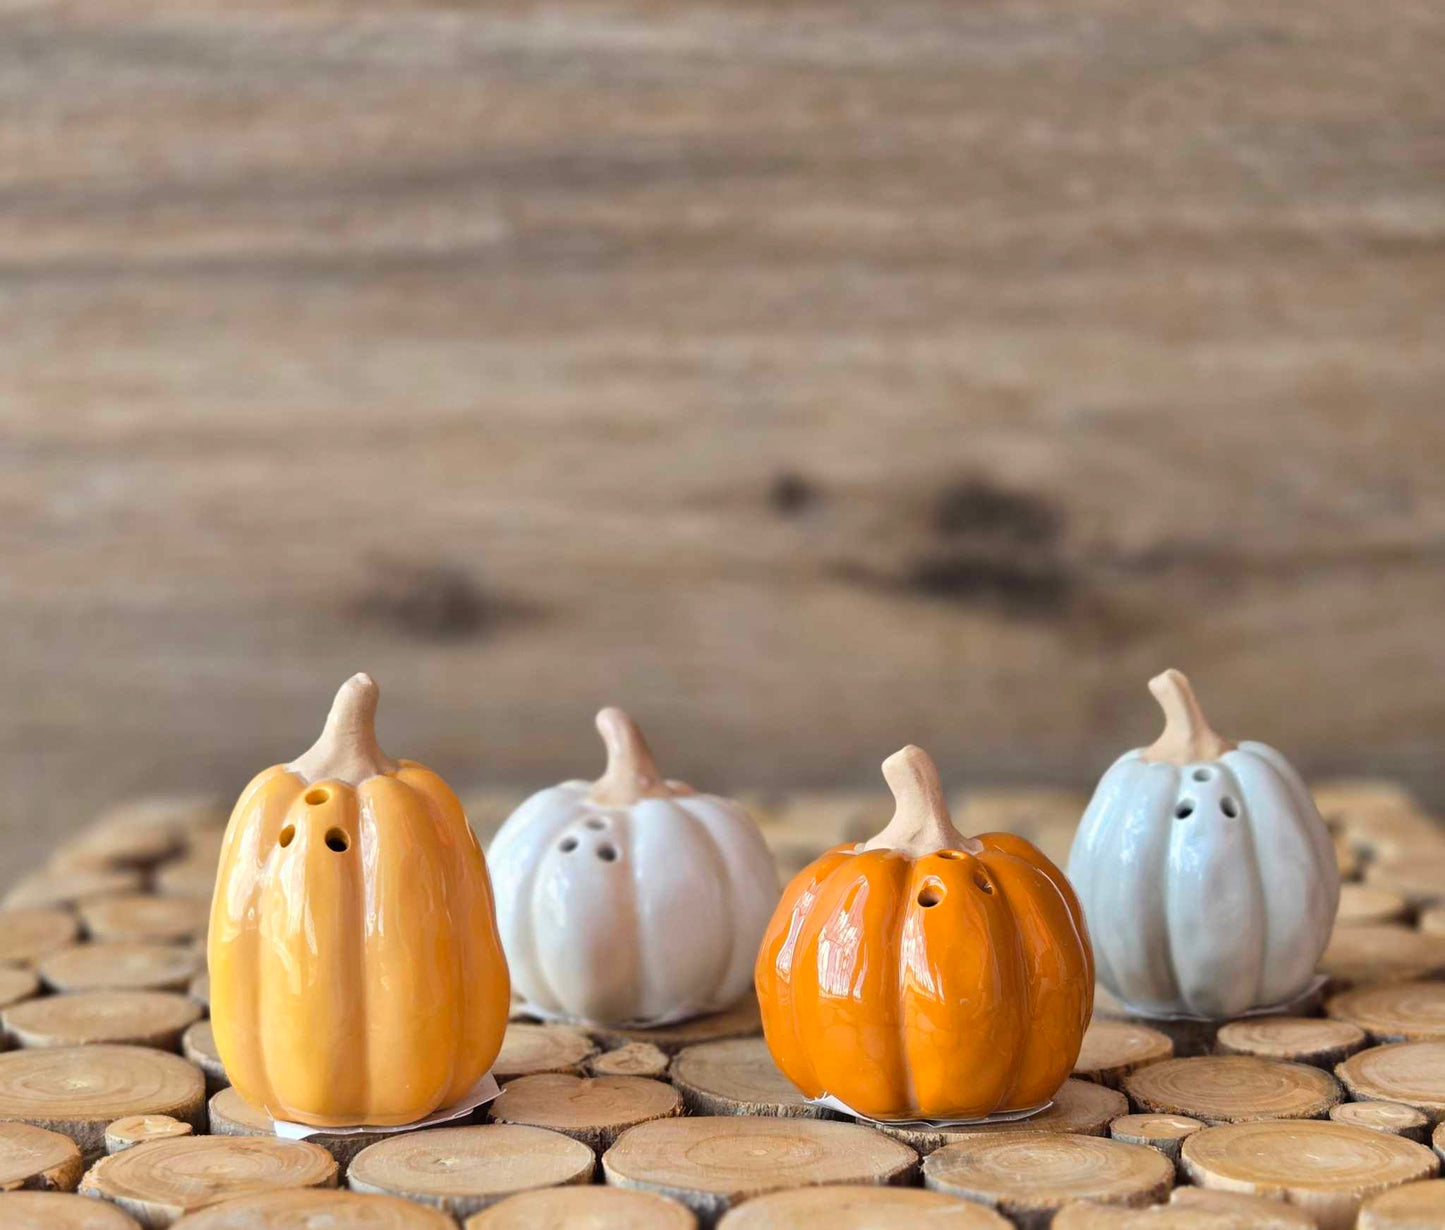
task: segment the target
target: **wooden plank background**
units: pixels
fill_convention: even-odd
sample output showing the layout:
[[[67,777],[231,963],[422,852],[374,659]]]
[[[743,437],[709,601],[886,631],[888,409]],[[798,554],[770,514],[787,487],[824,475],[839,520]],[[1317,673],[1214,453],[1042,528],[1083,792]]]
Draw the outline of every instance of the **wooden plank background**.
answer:
[[[1086,781],[1157,726],[1144,679],[1168,663],[1190,671],[1223,731],[1277,742],[1310,770],[1400,774],[1439,804],[1445,588],[1445,8],[1407,0],[731,3],[54,3],[0,5],[0,820],[18,862],[119,794],[241,782],[308,743],[337,681],[363,667],[383,683],[383,742],[464,782],[541,783],[598,767],[589,714],[604,701],[635,708],[671,771],[708,787],[872,785],[882,756],[910,739],[932,748],[952,780]]]

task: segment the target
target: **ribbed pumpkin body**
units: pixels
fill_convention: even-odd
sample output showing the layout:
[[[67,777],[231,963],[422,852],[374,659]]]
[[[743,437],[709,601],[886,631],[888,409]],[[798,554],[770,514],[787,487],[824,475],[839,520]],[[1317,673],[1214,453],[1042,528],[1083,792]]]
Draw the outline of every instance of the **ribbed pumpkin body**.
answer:
[[[501,1046],[510,995],[485,860],[456,797],[439,775],[403,759],[395,771],[370,776],[355,786],[334,779],[308,782],[282,765],[264,771],[249,784],[233,810],[222,852],[209,932],[212,1019],[216,1045],[230,1080],[242,1097],[278,1118],[322,1126],[407,1124],[459,1099],[489,1069]]]
[[[803,871],[788,886],[767,930],[755,970],[766,1040],[782,1072],[809,1097],[831,1094],[862,1115],[881,1120],[916,1118],[970,1118],[1038,1106],[1050,1099],[1072,1070],[1091,1014],[1095,971],[1080,904],[1062,873],[1030,843],[1010,834],[987,834],[977,839],[978,853],[948,848],[916,858],[888,849],[835,848]]]

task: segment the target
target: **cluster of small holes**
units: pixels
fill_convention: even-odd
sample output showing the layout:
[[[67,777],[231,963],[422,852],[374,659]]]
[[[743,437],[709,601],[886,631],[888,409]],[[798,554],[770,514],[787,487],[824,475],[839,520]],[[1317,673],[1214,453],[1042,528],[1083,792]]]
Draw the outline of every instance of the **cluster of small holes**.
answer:
[[[1221,801],[1220,806],[1222,813],[1229,818],[1237,818],[1240,813],[1239,806],[1235,799],[1229,796],[1225,796]]]
[[[345,852],[349,847],[349,838],[340,828],[332,828],[326,833],[325,844],[331,850],[337,852]]]
[[[295,834],[295,826],[287,824],[281,831],[279,835],[279,845],[283,848],[288,847],[294,838]]]
[[[1192,815],[1195,809],[1195,805],[1193,800],[1185,799],[1178,804],[1173,812],[1176,819],[1185,819]]]
[[[304,801],[309,805],[319,805],[328,801],[330,797],[330,792],[326,788],[318,787],[308,791],[304,797]]]

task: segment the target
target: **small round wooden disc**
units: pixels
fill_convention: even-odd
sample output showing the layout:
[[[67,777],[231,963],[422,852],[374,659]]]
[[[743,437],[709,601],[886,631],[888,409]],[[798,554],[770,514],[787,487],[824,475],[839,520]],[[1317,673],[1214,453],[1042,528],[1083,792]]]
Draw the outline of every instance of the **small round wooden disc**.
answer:
[[[694,1230],[696,1219],[690,1211],[676,1202],[650,1193],[591,1185],[583,1187],[569,1186],[539,1189],[510,1196],[465,1220],[463,1230],[575,1230],[578,1226],[591,1230]]]
[[[1229,1055],[1170,1060],[1144,1068],[1125,1079],[1125,1090],[1135,1111],[1184,1115],[1210,1124],[1235,1123],[1266,1119],[1299,1119],[1322,1118],[1343,1098],[1339,1085],[1329,1073],[1307,1065],[1243,1056]]]
[[[201,973],[192,979],[187,986],[187,992],[190,997],[208,1010],[210,1001],[209,973]]]
[[[1170,1158],[1171,1162],[1177,1162],[1183,1140],[1206,1126],[1202,1121],[1187,1116],[1166,1114],[1129,1114],[1113,1120],[1110,1125],[1110,1138],[1129,1144],[1145,1145],[1156,1149]]]
[[[579,1140],[599,1154],[609,1147],[622,1131],[647,1121],[682,1114],[684,1101],[678,1090],[663,1082],[637,1077],[579,1077],[563,1073],[545,1073],[511,1080],[489,1107],[489,1118],[495,1122],[547,1128]]]
[[[181,1033],[200,1017],[201,1007],[183,995],[160,991],[114,991],[105,990],[68,993],[28,1000],[0,1011],[0,1020],[7,1035],[21,1047],[75,1046],[99,1043],[119,1043],[178,1050]]]
[[[584,1070],[592,1076],[623,1075],[662,1079],[666,1078],[669,1066],[669,1057],[657,1047],[649,1043],[628,1043],[613,1050],[599,1053],[584,1063]]]
[[[1316,1221],[1306,1213],[1282,1202],[1257,1196],[1188,1187],[1175,1187],[1167,1204],[1136,1210],[1125,1210],[1091,1202],[1074,1202],[1064,1207],[1051,1223],[1051,1230],[1319,1230]]]
[[[441,1211],[399,1198],[322,1189],[296,1189],[234,1199],[191,1213],[172,1224],[175,1230],[332,1230],[444,1230],[456,1230],[456,1222]]]
[[[0,1119],[25,1122],[57,1131],[77,1142],[86,1161],[103,1154],[105,1126],[129,1114],[167,1114],[192,1123],[200,1123],[204,1097],[204,1077],[194,1066],[177,1056],[146,1047],[98,1045],[92,1046],[21,1050],[0,1055]]]
[[[48,863],[51,869],[62,872],[132,867],[149,867],[184,850],[184,838],[170,817],[149,816],[134,812],[103,817],[58,847]]]
[[[1339,1062],[1365,1047],[1367,1039],[1363,1030],[1345,1021],[1314,1018],[1261,1016],[1241,1019],[1221,1026],[1216,1037],[1216,1049],[1223,1054],[1246,1055],[1305,1064],[1330,1070]]]
[[[980,1138],[954,1143],[931,1153],[923,1165],[924,1184],[930,1189],[986,1204],[1018,1223],[1046,1221],[1069,1201],[1085,1199],[1113,1206],[1138,1207],[1162,1201],[1174,1183],[1174,1163],[1153,1149],[1098,1137],[1043,1133],[1020,1133],[1009,1136]]]
[[[178,896],[155,896],[135,894],[94,899],[80,904],[79,912],[89,934],[97,940],[152,941],[176,941],[204,934],[208,926],[210,901]]]
[[[1332,1121],[1402,1136],[1424,1144],[1430,1129],[1430,1120],[1420,1110],[1402,1104],[1376,1101],[1343,1102],[1330,1110],[1329,1117]]]
[[[106,942],[76,945],[49,955],[37,964],[39,972],[45,984],[58,991],[118,989],[185,990],[202,963],[194,953],[178,946],[140,942]]]
[[[820,1225],[832,1230],[876,1230],[880,1227],[900,1227],[920,1224],[934,1230],[1011,1230],[1011,1223],[988,1206],[926,1189],[885,1186],[838,1185],[781,1191],[746,1201],[726,1214],[718,1224],[719,1230],[816,1230]]]
[[[122,1210],[87,1197],[72,1194],[29,1192],[0,1193],[0,1224],[7,1230],[140,1230],[139,1223]]]
[[[97,1161],[81,1182],[80,1193],[111,1201],[148,1226],[167,1227],[183,1214],[223,1201],[278,1189],[336,1187],[338,1170],[332,1155],[310,1142],[257,1137],[184,1136],[151,1141]]]
[[[1315,1217],[1321,1226],[1349,1228],[1361,1201],[1368,1196],[1411,1181],[1434,1176],[1440,1164],[1428,1148],[1399,1137],[1333,1122],[1273,1120],[1207,1128],[1185,1140],[1181,1153],[1181,1167],[1196,1186],[1263,1195],[1293,1203]]]
[[[91,871],[58,872],[42,871],[31,874],[13,886],[3,900],[3,905],[8,908],[69,906],[96,896],[133,892],[142,886],[142,876],[138,870],[99,870]]]
[[[535,1127],[504,1124],[446,1127],[389,1136],[358,1153],[348,1169],[347,1184],[354,1191],[399,1196],[429,1204],[459,1218],[472,1214],[509,1195],[534,1188],[589,1183],[596,1167],[592,1149],[562,1134]]]
[[[1352,1056],[1337,1067],[1336,1074],[1355,1100],[1372,1100],[1396,1102],[1419,1109],[1435,1124],[1445,1118],[1445,1041],[1434,1040],[1390,1044],[1369,1049]]]
[[[1365,874],[1366,885],[1399,894],[1413,908],[1440,904],[1445,897],[1445,852],[1423,853],[1416,848],[1405,857],[1374,862],[1367,867]]]
[[[1122,1087],[1123,1078],[1137,1069],[1174,1057],[1174,1044],[1167,1035],[1144,1024],[1128,1021],[1100,1019],[1091,1022],[1085,1034],[1080,1053],[1073,1070],[1073,1076],[1118,1089]]]
[[[1330,1017],[1358,1026],[1376,1043],[1438,1039],[1445,1039],[1445,984],[1425,982],[1398,982],[1358,988],[1332,998],[1326,1007]]]
[[[0,967],[0,1009],[33,997],[39,993],[40,987],[38,976],[31,970],[18,968]]]
[[[206,1078],[208,1094],[213,1094],[230,1084],[215,1044],[212,1024],[207,1020],[197,1020],[185,1030],[181,1040],[181,1051],[184,1056],[202,1070]]]
[[[498,1082],[505,1082],[519,1077],[543,1073],[561,1073],[580,1074],[584,1064],[597,1050],[590,1038],[579,1030],[568,1026],[549,1024],[545,1025],[508,1022],[501,1049],[492,1067],[492,1073]]]
[[[74,942],[78,931],[75,917],[68,910],[52,908],[16,908],[12,909],[0,909],[0,962],[30,963],[52,952],[68,946]]]
[[[813,1119],[778,1119],[735,1116],[689,1116],[645,1123],[624,1133],[602,1158],[607,1183],[629,1189],[650,1191],[681,1201],[709,1226],[734,1204],[774,1191],[802,1186],[844,1183],[883,1184],[903,1182],[917,1171],[918,1157],[911,1148],[860,1125]]]
[[[886,1124],[876,1124],[879,1130],[926,1155],[947,1144],[983,1135],[1000,1135],[1018,1132],[1053,1132],[1099,1136],[1107,1135],[1111,1121],[1129,1112],[1128,1100],[1123,1093],[1093,1082],[1070,1078],[1059,1088],[1047,1109],[1026,1119],[954,1128],[939,1128]]]
[[[106,1127],[104,1137],[105,1150],[108,1155],[118,1153],[135,1146],[155,1140],[191,1135],[193,1131],[192,1125],[167,1115],[134,1115],[121,1118]]]
[[[209,1129],[212,1134],[227,1136],[273,1136],[275,1131],[272,1119],[264,1110],[248,1104],[233,1087],[227,1086],[209,1097],[207,1113]],[[370,1145],[390,1138],[390,1133],[378,1131],[328,1133],[322,1130],[307,1136],[308,1141],[325,1149],[335,1158],[343,1176],[354,1157]]]
[[[1404,1185],[1371,1197],[1362,1203],[1356,1225],[1359,1230],[1422,1230],[1426,1228],[1445,1226],[1445,1180],[1435,1179]]]
[[[682,1049],[673,1060],[670,1073],[673,1083],[680,1090],[690,1113],[702,1115],[751,1115],[783,1117],[831,1117],[825,1109],[811,1105],[776,1066],[763,1038],[745,1038],[700,1044]]]
[[[1437,977],[1445,973],[1445,935],[1427,934],[1397,923],[1336,927],[1319,964],[1320,971],[1329,975],[1336,988],[1390,981]]]
[[[74,1191],[83,1173],[84,1165],[79,1148],[69,1137],[56,1132],[17,1122],[0,1122],[0,1191],[27,1190]]]
[[[668,1025],[642,1029],[626,1029],[589,1024],[583,1027],[605,1049],[611,1049],[634,1041],[651,1043],[671,1056],[687,1046],[735,1038],[760,1036],[762,1031],[760,1012],[755,994],[750,992],[732,1007],[722,1012]]]
[[[1422,910],[1419,914],[1417,922],[1418,929],[1423,933],[1433,935],[1445,935],[1445,907],[1437,906]]]
[[[1388,890],[1357,883],[1345,883],[1340,886],[1339,904],[1336,916],[1336,926],[1351,926],[1399,922],[1406,916],[1407,903],[1400,894]]]
[[[188,857],[161,866],[155,873],[154,883],[157,894],[168,897],[189,898],[209,903],[214,891],[218,861],[214,858],[199,859]]]

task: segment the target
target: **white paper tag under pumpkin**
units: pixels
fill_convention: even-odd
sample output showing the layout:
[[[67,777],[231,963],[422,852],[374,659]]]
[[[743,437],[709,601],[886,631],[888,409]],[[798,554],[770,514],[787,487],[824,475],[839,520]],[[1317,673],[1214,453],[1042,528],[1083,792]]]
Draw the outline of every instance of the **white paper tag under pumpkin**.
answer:
[[[1165,1014],[1141,1008],[1119,1001],[1119,1010],[1128,1017],[1162,1022],[1177,1021],[1209,1024],[1282,1013],[1320,991],[1328,980],[1328,974],[1319,974],[1300,992],[1286,1001],[1252,1008],[1236,1016],[1230,1017],[1211,1017],[1191,1014],[1171,1013]]]
[[[855,1111],[834,1096],[826,1094],[818,1098],[807,1099],[807,1104],[822,1107],[843,1113],[864,1124],[900,1128],[928,1130],[942,1130],[984,1126],[995,1123],[1016,1122],[1042,1113],[1053,1105],[1052,1099],[1034,1107],[1016,1111],[999,1112],[979,1118],[890,1120],[880,1121]]]
[[[324,1127],[273,1119],[273,1127],[277,1137],[293,1140],[303,1140],[313,1135],[340,1136],[362,1134],[386,1134],[406,1132],[454,1121],[496,1098],[501,1090],[489,1070],[463,1098],[450,1106],[436,1111],[424,1118],[411,1123],[389,1126],[362,1125],[343,1127]]]

